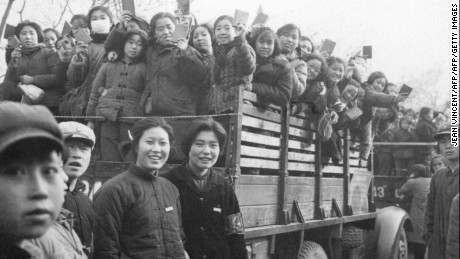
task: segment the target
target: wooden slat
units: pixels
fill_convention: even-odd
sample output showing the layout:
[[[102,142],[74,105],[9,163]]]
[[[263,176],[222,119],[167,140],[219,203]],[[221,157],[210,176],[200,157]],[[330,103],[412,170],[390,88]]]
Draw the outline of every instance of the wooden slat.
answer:
[[[241,155],[244,156],[256,157],[274,159],[279,159],[280,157],[280,151],[278,150],[262,148],[242,145],[241,148]]]
[[[315,140],[316,136],[316,133],[313,131],[302,129],[297,128],[293,127],[289,127],[289,132],[290,136],[292,136],[299,137],[311,140]]]
[[[255,117],[274,122],[280,123],[281,121],[281,115],[273,112],[261,109],[251,106],[247,105],[243,105],[242,109],[242,113],[245,114]]]
[[[314,152],[315,150],[315,146],[312,144],[304,142],[297,141],[295,140],[289,140],[289,148],[292,149],[302,150],[307,151]]]
[[[278,185],[240,185],[238,196],[237,195],[240,206],[248,206],[253,205],[257,206],[266,205],[277,205]]]
[[[267,105],[267,102],[266,102],[256,94],[251,92],[245,91],[244,92],[243,98],[246,100],[250,100],[249,101],[264,105]],[[275,109],[280,110],[282,109],[280,107],[270,103],[269,102],[268,107]]]
[[[241,175],[239,179],[240,186],[241,185],[277,185],[279,180],[279,176],[275,176],[263,175],[264,176],[258,175]]]
[[[306,171],[310,172],[314,172],[315,170],[314,164],[307,163],[293,162],[289,162],[288,166],[288,170],[291,171],[300,171],[304,172]]]
[[[259,159],[249,158],[241,158],[240,163],[240,167],[242,168],[246,167],[247,168],[254,168],[273,169],[279,169],[279,161],[275,161]]]
[[[242,120],[243,126],[246,126],[259,129],[261,130],[265,130],[277,133],[279,134],[281,131],[281,125],[277,123],[272,122],[263,120],[258,118],[255,118],[247,116],[243,116]]]
[[[308,120],[297,117],[291,117],[290,120],[290,126],[301,127],[299,128],[307,129],[311,131],[316,131],[316,127],[314,123]]]
[[[251,143],[258,144],[275,147],[280,147],[280,140],[279,138],[263,135],[249,132],[245,131],[241,131],[241,141],[245,141]]]
[[[299,153],[295,152],[289,152],[288,157],[289,161],[293,161],[308,162],[314,163],[314,158],[315,160],[314,154]]]

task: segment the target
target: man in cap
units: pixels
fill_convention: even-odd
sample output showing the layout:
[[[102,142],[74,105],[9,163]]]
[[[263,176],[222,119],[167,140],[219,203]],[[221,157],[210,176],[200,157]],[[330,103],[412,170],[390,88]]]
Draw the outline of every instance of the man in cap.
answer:
[[[84,247],[89,251],[92,243],[92,230],[94,217],[94,213],[92,203],[88,196],[84,193],[86,185],[79,179],[87,169],[89,165],[91,157],[91,152],[95,144],[95,135],[92,129],[85,125],[74,121],[62,122],[58,125],[63,133],[65,150],[68,158],[63,167],[64,171],[69,178],[68,185],[68,189],[63,207],[71,212],[75,215],[74,222],[74,229],[79,237]]]
[[[430,191],[427,200],[424,224],[424,239],[427,243],[428,247],[428,258],[446,258],[446,240],[449,224],[449,216],[453,198],[459,193],[459,147],[455,147],[451,142],[451,125],[444,125],[435,133],[434,138],[438,142],[437,147],[438,152],[449,160],[450,167],[438,169],[433,176],[430,185]]]
[[[64,193],[65,185],[61,167],[62,163],[61,156],[63,150],[62,139],[62,134],[55,119],[45,106],[29,106],[24,104],[11,102],[1,102],[0,107],[0,117],[2,121],[0,125],[0,206],[1,210],[0,217],[0,258],[40,258],[40,251],[34,247],[25,244],[25,239],[37,238],[45,234],[57,218],[64,200]]]

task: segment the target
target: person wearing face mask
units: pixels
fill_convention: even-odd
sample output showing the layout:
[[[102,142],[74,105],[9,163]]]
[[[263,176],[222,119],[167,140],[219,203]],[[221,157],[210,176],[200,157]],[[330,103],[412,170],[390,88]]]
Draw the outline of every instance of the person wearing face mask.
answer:
[[[45,95],[40,104],[47,106],[51,110],[53,114],[58,115],[58,106],[59,100],[64,91],[57,85],[55,72],[58,59],[56,53],[52,50],[45,47],[43,33],[39,25],[34,22],[26,21],[18,24],[15,31],[15,35],[21,43],[21,47],[14,50],[11,54],[11,59],[3,82],[0,86],[0,99],[16,101],[20,101],[22,94],[17,85],[18,83],[34,85],[44,90]]]
[[[112,15],[110,11],[107,7],[97,6],[91,9],[88,14],[88,18],[90,21],[89,27],[91,34],[92,41],[88,45],[77,41],[76,53],[72,58],[68,66],[68,70],[62,69],[57,69],[62,73],[67,73],[66,91],[59,109],[62,115],[84,116],[85,114],[91,90],[92,83],[104,61],[105,50],[104,43],[110,31],[113,21]],[[66,60],[61,59],[58,66],[65,66]]]
[[[279,39],[281,52],[288,60],[295,71],[296,75],[293,82],[292,98],[295,98],[301,95],[306,89],[306,84],[308,72],[306,63],[301,59],[301,51],[299,45],[299,40],[301,36],[300,29],[296,25],[292,24],[287,24],[278,29],[276,33]]]
[[[376,107],[390,108],[400,102],[407,100],[408,96],[399,94],[395,96],[384,93],[383,91],[386,87],[387,83],[386,77],[381,71],[377,71],[370,74],[367,81],[364,85],[365,95],[363,101],[363,114],[361,117],[362,139],[362,143],[360,147],[360,159],[361,164],[368,160],[374,136],[375,136],[375,131],[372,127],[372,123],[376,112]]]
[[[171,13],[160,12],[152,17],[150,24],[152,41],[147,48],[147,53],[146,86],[141,98],[140,102],[146,114],[157,116],[166,116],[195,115],[197,110],[196,98],[193,97],[195,89],[199,84],[203,82],[206,76],[206,68],[200,56],[200,53],[194,48],[189,46],[185,38],[179,39],[177,43],[172,41],[172,35],[176,27],[175,18]]]
[[[214,24],[214,29],[217,45],[214,49],[215,63],[213,76],[214,80],[214,85],[209,96],[209,109],[214,113],[222,113],[227,112],[233,107],[234,99],[240,87],[247,91],[252,91],[252,77],[256,67],[256,55],[253,49],[247,42],[246,37],[246,28],[244,24],[240,24],[234,25],[234,20],[232,16],[224,15],[218,18]]]

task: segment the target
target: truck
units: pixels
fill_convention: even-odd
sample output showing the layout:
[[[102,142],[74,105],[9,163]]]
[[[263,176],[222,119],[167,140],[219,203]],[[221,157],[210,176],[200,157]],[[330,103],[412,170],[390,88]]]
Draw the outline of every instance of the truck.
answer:
[[[341,138],[343,150],[343,160],[338,163],[323,163],[321,159],[322,142],[318,135],[314,120],[306,116],[291,116],[288,105],[281,107],[270,104],[253,93],[245,91],[241,86],[227,114],[210,115],[227,129],[228,136],[227,145],[216,169],[230,181],[238,198],[245,226],[245,238],[250,258],[374,258],[378,259],[399,258],[408,258],[406,231],[411,231],[410,218],[406,212],[400,208],[392,206],[381,209],[376,209],[373,192],[374,179],[373,173],[359,163],[358,154],[350,150],[350,139],[347,129]],[[106,180],[126,170],[130,163],[93,161],[82,179],[87,186],[87,193],[91,198]],[[179,144],[186,124],[198,116],[165,117],[175,129],[176,138]],[[255,167],[260,173],[256,175],[246,174],[245,170]],[[168,171],[175,164],[167,164],[161,171]],[[175,154],[179,157],[184,154]]]

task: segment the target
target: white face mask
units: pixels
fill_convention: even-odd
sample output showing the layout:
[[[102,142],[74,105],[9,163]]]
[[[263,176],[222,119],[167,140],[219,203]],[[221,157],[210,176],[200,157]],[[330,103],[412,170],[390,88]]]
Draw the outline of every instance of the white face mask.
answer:
[[[111,23],[109,19],[104,19],[106,20],[97,20],[91,21],[91,24],[92,32],[96,34],[106,34],[110,32]]]

